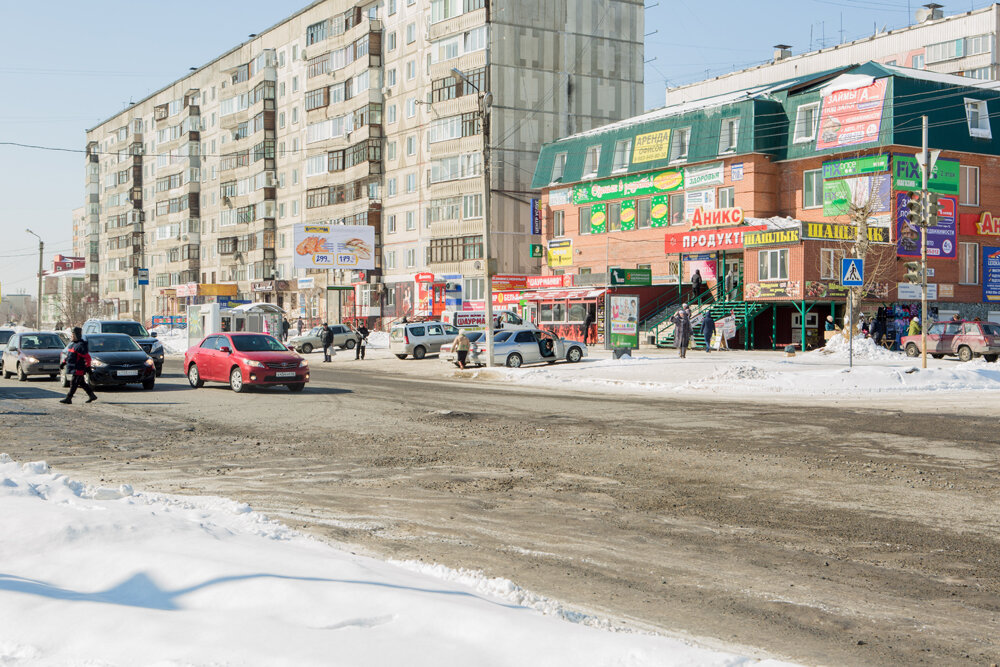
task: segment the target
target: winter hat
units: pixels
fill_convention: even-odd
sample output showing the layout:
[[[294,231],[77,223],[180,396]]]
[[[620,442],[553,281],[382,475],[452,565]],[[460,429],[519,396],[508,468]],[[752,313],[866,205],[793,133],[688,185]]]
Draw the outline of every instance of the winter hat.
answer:
[[[80,327],[74,327],[72,330],[72,334],[77,337],[77,338],[82,339],[82,328]]]
[[[912,322],[919,322],[919,318],[917,317],[913,317],[912,320]]]
[[[831,321],[831,323],[834,319],[832,315],[829,315],[826,317],[827,321]]]

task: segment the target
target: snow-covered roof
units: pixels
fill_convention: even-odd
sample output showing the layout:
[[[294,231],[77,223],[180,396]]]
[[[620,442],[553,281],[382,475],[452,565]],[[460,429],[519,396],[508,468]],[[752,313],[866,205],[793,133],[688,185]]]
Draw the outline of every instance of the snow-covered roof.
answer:
[[[879,66],[900,76],[908,78],[941,83],[957,86],[980,88],[987,90],[997,90],[1000,86],[1000,81],[985,81],[956,75],[934,72],[926,70],[884,64],[880,63]]]
[[[61,278],[68,277],[83,277],[86,272],[86,268],[78,268],[72,269],[43,274],[47,277]]]
[[[232,309],[234,310],[244,312],[249,312],[258,311],[276,313],[284,313],[285,311],[276,305],[264,302],[254,302],[256,303],[242,304]]]

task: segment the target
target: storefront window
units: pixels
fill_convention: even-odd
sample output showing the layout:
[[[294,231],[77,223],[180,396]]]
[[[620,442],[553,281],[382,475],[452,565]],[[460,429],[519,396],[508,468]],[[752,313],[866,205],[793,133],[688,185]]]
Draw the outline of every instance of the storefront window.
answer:
[[[540,322],[562,322],[566,320],[565,315],[565,304],[561,303],[554,303],[550,304],[542,304],[540,307]]]
[[[608,229],[611,231],[621,231],[621,222],[620,218],[621,206],[620,202],[614,202],[609,204],[608,211]]]
[[[770,280],[786,280],[788,277],[788,248],[783,249],[765,250],[759,251],[759,278],[761,281]]]
[[[591,207],[579,207],[578,228],[578,234],[583,235],[590,234],[591,226]]]
[[[840,261],[845,255],[844,250],[840,249],[831,249],[825,248],[821,250],[821,264],[820,271],[822,279],[834,280],[839,278],[839,273]]]
[[[979,284],[978,275],[979,245],[976,243],[967,243],[963,242],[959,244],[959,284],[972,285]]]
[[[587,311],[587,305],[580,303],[573,303],[569,305],[568,312],[567,321],[574,322],[582,322],[586,319]]]

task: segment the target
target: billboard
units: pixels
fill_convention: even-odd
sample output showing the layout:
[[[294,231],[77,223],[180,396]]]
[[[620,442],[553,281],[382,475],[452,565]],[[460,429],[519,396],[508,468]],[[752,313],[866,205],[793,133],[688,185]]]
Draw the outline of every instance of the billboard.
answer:
[[[927,256],[935,258],[957,258],[957,228],[956,221],[957,201],[955,197],[940,196],[938,201],[941,208],[937,225],[927,228]],[[897,256],[908,257],[921,257],[921,235],[920,228],[913,225],[906,218],[909,197],[907,192],[896,192],[897,218]]]
[[[983,295],[982,300],[985,302],[1000,302],[1000,247],[988,246],[984,246],[982,250],[983,252]]]
[[[892,208],[890,178],[888,174],[875,174],[837,180],[827,180],[823,182],[823,214],[826,218],[850,214],[850,208],[852,204],[857,207],[862,207],[871,200],[873,206],[869,220],[869,224],[882,224],[888,226]]]
[[[819,135],[816,141],[817,150],[871,143],[878,140],[888,79],[884,78],[876,80],[868,86],[843,90],[834,90],[824,96],[819,124]]]
[[[296,250],[294,260],[294,268],[319,269],[350,269],[371,270],[375,269],[375,228],[367,225],[324,225],[296,224],[294,228],[294,242]]]

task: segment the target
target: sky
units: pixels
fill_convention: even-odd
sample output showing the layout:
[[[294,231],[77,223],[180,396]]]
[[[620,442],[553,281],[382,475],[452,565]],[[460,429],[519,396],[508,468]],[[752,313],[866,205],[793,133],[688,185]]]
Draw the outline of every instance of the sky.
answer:
[[[73,209],[83,204],[85,130],[187,73],[189,67],[200,66],[308,4],[305,0],[175,0],[168,4],[122,0],[54,0],[43,3],[4,3],[0,32],[5,57],[0,65],[0,83],[4,92],[0,109],[0,279],[2,293],[36,292],[37,240],[23,230],[31,227],[46,243],[45,265],[50,268],[52,254],[71,252]],[[786,43],[797,53],[869,35],[876,29],[908,26],[921,0],[646,0],[645,105],[648,110],[663,105],[665,86],[682,84],[769,60],[773,44]],[[989,6],[990,0],[943,1],[947,15]],[[7,146],[8,141],[69,150],[51,151]]]

